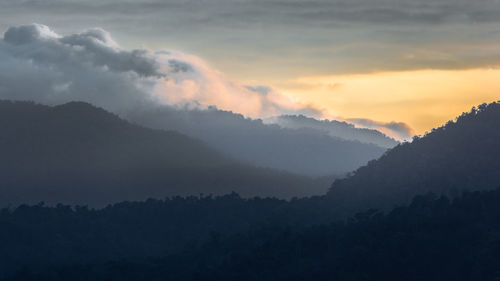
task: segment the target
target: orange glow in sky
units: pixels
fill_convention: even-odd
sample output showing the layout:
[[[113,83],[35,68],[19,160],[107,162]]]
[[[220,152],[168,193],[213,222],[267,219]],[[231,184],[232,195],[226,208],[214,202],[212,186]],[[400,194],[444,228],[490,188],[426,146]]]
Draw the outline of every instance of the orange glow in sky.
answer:
[[[472,70],[426,70],[347,75],[301,77],[282,84],[280,90],[284,93],[304,103],[329,110],[333,116],[338,116],[344,118],[356,118],[361,117],[386,122],[394,121],[405,122],[413,128],[416,134],[421,134],[443,124],[448,120],[453,119],[465,111],[469,111],[471,107],[482,103],[500,100],[500,69],[474,69]]]

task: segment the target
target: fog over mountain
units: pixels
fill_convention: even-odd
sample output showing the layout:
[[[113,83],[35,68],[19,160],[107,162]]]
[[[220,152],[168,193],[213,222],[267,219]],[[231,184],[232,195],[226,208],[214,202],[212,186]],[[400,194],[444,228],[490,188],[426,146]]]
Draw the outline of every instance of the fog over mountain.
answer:
[[[260,120],[252,120],[231,112],[213,109],[203,110],[181,110],[162,107],[155,110],[141,111],[127,117],[145,126],[155,128],[173,130],[201,139],[213,147],[234,157],[261,167],[267,167],[315,177],[332,175],[341,176],[353,170],[382,155],[386,149],[378,145],[349,140],[330,135],[321,130],[306,128],[283,128],[277,125],[266,125]]]
[[[198,57],[171,50],[158,50],[138,49],[128,50],[120,47],[105,30],[97,28],[89,29],[82,32],[63,36],[56,33],[46,26],[37,24],[9,27],[0,43],[0,81],[3,86],[0,90],[0,97],[6,99],[18,99],[33,100],[47,104],[58,104],[77,100],[91,103],[118,114],[141,108],[165,105],[173,105],[204,109],[211,106],[240,113],[248,117],[259,117],[300,112],[310,115],[321,115],[321,110],[297,103],[268,87],[247,87],[229,79],[225,75],[210,67]]]
[[[327,189],[330,179],[318,180],[269,169],[259,168],[237,161],[218,152],[199,141],[175,132],[154,130],[138,126],[125,121],[110,113],[82,102],[76,102],[54,107],[39,105],[33,103],[0,101],[0,167],[2,174],[0,178],[0,206],[40,202],[78,204],[98,206],[125,200],[138,200],[178,195],[221,194],[237,192],[243,196],[274,196],[285,198],[323,194]]]
[[[307,128],[317,130],[330,136],[350,140],[358,141],[364,143],[368,143],[375,144],[381,147],[391,148],[400,143],[396,140],[385,135],[379,131],[373,129],[357,128],[352,124],[346,122],[333,120],[319,120],[302,115],[282,115],[277,117],[266,119],[265,121],[272,124],[277,124],[282,127],[296,129],[305,129]]]
[[[77,34],[59,35],[45,25],[34,24],[9,28],[0,42],[0,98],[14,100],[29,100],[50,105],[57,105],[73,101],[84,101],[103,108],[131,121],[151,128],[174,130],[200,139],[229,156],[262,167],[268,167],[311,176],[328,176],[345,174],[378,157],[389,147],[394,146],[395,142],[374,131],[356,129],[347,124],[330,121],[327,130],[319,130],[315,122],[309,122],[307,126],[271,126],[258,119],[286,114],[300,114],[320,117],[329,113],[324,110],[295,102],[271,88],[263,86],[253,87],[242,85],[230,80],[221,73],[211,68],[200,58],[174,51],[155,51],[144,49],[127,50],[120,47],[107,32],[101,29],[90,29]],[[379,124],[397,135],[400,129],[406,131],[404,127],[393,128],[390,124]],[[333,127],[350,127],[339,131]]]

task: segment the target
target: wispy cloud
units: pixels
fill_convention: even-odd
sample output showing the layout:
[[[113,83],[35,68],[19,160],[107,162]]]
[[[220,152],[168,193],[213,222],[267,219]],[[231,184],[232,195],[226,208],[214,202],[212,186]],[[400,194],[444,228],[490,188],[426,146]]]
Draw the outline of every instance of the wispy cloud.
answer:
[[[347,121],[357,126],[357,127],[373,129],[381,132],[388,136],[394,137],[396,139],[406,141],[410,141],[414,134],[414,132],[412,128],[406,124],[401,122],[381,122],[369,119],[357,118],[350,118],[352,119],[347,119]]]
[[[194,23],[199,22],[207,23],[216,22],[223,24],[246,23],[254,23],[258,20],[268,23],[278,22],[288,24],[310,22],[322,23],[337,22],[361,22],[391,24],[396,23],[424,23],[429,24],[445,22],[498,22],[500,10],[498,2],[485,0],[476,1],[448,0],[429,1],[419,0],[414,1],[406,0],[334,0],[330,1],[314,0],[301,1],[297,0],[271,1],[252,0],[246,1],[216,0],[208,2],[198,1],[163,0],[137,1],[106,0],[102,1],[93,0],[79,1],[57,0],[46,0],[42,1],[4,1],[1,6],[7,8],[25,7],[30,4],[33,10],[56,12],[63,12],[73,14],[91,13],[96,14],[113,14],[138,18],[168,10],[174,11],[188,17],[189,21]],[[272,14],[277,17],[268,17]]]

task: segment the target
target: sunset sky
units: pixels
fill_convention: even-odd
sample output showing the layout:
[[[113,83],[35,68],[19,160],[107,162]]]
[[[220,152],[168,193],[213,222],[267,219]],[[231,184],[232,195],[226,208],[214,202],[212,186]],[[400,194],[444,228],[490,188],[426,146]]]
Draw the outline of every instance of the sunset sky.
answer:
[[[346,119],[362,118],[385,122],[395,121],[407,123],[418,134],[422,134],[480,103],[500,100],[500,0],[442,0],[436,1],[410,0],[334,0],[330,1],[312,0],[236,0],[190,1],[168,0],[143,0],[129,1],[107,0],[66,1],[58,0],[5,0],[0,2],[0,30],[4,31],[14,25],[29,24],[34,22],[46,25],[62,35],[81,31],[90,27],[100,27],[108,31],[121,46],[128,48],[166,49],[179,51],[198,57],[233,81],[252,86],[265,85],[299,103],[323,110],[328,118]]]

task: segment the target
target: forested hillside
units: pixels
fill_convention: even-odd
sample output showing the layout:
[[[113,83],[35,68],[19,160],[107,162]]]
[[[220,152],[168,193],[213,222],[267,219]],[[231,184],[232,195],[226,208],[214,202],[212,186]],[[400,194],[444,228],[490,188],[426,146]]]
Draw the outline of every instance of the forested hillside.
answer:
[[[340,210],[349,209],[353,211],[363,208],[390,208],[396,204],[404,204],[409,202],[414,195],[429,192],[454,196],[466,190],[483,190],[492,189],[500,186],[500,127],[500,103],[493,103],[488,105],[484,104],[460,116],[454,121],[450,121],[445,125],[436,129],[422,137],[417,137],[410,143],[401,144],[390,150],[378,159],[370,162],[365,166],[360,168],[347,178],[335,181],[327,195]]]
[[[43,269],[32,268],[19,271],[5,280],[41,281],[86,280],[158,281],[163,280],[256,280],[350,280],[419,281],[423,280],[492,281],[500,278],[500,190],[477,192],[468,192],[453,200],[429,194],[415,197],[409,206],[397,208],[385,215],[375,211],[361,212],[348,221],[312,226],[293,223],[290,219],[285,223],[271,221],[252,230],[236,234],[214,232],[205,243],[190,243],[180,252],[156,258],[130,258],[104,262],[96,260],[80,264],[65,260],[67,264]],[[103,241],[97,238],[92,248],[74,248],[74,255],[100,253]],[[63,218],[69,210],[59,209],[49,209],[38,207],[38,213],[51,212],[53,218]],[[9,215],[4,212],[1,218],[4,222],[9,219],[18,220],[21,212],[34,213],[36,206]],[[227,197],[216,204],[238,206],[240,199]],[[52,260],[59,248],[54,248],[49,251],[43,251],[38,254]],[[135,217],[142,212],[132,205],[122,211]],[[82,215],[77,222],[96,220],[101,214]],[[151,237],[144,235],[136,240],[139,249],[146,249],[143,243]],[[278,203],[269,201],[251,202],[261,206]],[[196,225],[197,217],[186,217],[191,225]],[[166,220],[158,229],[167,229],[170,221]],[[126,232],[119,236],[123,239],[135,237]],[[235,208],[235,217],[240,214],[241,208]],[[283,217],[293,217],[298,214],[288,214]],[[141,213],[145,219],[151,214]],[[81,239],[88,238],[81,234]]]

